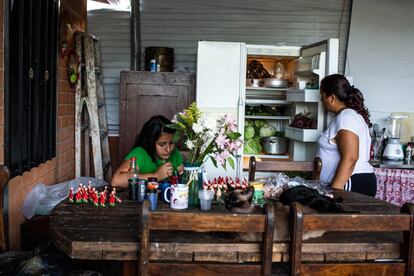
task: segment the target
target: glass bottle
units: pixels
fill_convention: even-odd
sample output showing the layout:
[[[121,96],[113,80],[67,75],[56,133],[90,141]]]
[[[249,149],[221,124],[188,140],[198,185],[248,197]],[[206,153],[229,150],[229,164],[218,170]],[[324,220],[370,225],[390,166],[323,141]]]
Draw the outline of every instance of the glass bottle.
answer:
[[[136,157],[131,157],[130,162],[130,166],[127,173],[128,182],[129,194],[129,199],[132,200],[137,200],[137,194],[139,175],[139,171],[138,166],[136,163]]]

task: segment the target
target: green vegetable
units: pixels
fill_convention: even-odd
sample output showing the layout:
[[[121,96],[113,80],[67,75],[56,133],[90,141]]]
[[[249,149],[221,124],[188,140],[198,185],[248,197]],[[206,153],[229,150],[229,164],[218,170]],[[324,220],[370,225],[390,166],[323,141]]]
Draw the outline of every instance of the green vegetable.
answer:
[[[261,127],[259,131],[260,135],[260,137],[264,137],[273,136],[275,134],[276,130],[272,125],[266,125],[262,127]]]
[[[244,153],[247,154],[259,154],[262,150],[260,140],[259,138],[255,138],[253,139],[245,140],[244,145]]]
[[[245,121],[245,127],[249,126],[253,126],[253,121],[248,119],[246,120]]]
[[[253,126],[247,126],[246,128],[245,126],[244,133],[244,139],[247,140],[253,138],[255,134],[255,130],[254,130]]]
[[[254,126],[258,129],[259,129],[264,126],[267,125],[267,121],[263,120],[254,120]]]

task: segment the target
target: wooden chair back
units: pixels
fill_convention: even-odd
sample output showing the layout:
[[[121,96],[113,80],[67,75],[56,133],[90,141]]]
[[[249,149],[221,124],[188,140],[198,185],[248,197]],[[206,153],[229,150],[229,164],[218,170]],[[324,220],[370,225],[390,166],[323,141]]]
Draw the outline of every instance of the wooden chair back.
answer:
[[[274,226],[274,208],[273,204],[265,204],[266,213],[254,214],[238,214],[227,212],[194,212],[190,210],[185,210],[178,212],[162,209],[154,211],[149,210],[150,204],[148,200],[145,200],[142,205],[141,238],[141,245],[139,257],[139,275],[244,275],[271,275]],[[262,257],[262,264],[240,264],[205,262],[173,262],[161,261],[163,262],[150,261],[150,245],[149,236],[151,230],[157,230],[172,231],[177,230],[182,231],[205,232],[263,232]]]
[[[258,161],[254,156],[251,156],[249,162],[249,173],[248,177],[249,181],[254,181],[256,171],[261,172],[312,172],[312,180],[319,180],[320,174],[322,167],[322,161],[319,157],[315,157],[313,161],[286,161],[267,159],[262,160]]]
[[[295,202],[291,205],[290,214],[291,236],[292,237],[290,251],[291,275],[394,275],[414,275],[413,241],[414,209],[414,204],[406,203],[401,209],[401,214],[386,214],[374,213],[376,214],[359,213],[350,215],[349,213],[323,213],[304,214],[302,204]],[[317,230],[332,231],[382,232],[404,232],[404,237],[402,255],[403,261],[373,262],[312,262],[302,263],[301,259],[302,251],[302,241],[303,233],[307,231],[319,231]]]

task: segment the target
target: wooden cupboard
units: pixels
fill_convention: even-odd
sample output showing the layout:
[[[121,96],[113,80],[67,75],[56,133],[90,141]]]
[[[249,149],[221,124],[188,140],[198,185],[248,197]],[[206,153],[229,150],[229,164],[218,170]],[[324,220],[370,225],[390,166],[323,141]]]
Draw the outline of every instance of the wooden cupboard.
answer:
[[[173,115],[185,108],[193,102],[195,98],[195,75],[183,73],[163,72],[156,73],[144,71],[121,71],[121,77],[119,119],[119,160],[121,162],[132,148],[139,133],[143,125],[151,116],[158,115],[162,115],[172,120]]]

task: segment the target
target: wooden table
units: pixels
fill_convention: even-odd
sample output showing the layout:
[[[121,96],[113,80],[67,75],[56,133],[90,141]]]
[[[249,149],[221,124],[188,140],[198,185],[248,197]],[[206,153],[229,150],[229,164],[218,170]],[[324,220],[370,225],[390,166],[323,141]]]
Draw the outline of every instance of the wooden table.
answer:
[[[140,219],[141,204],[126,200],[114,207],[94,207],[88,204],[73,204],[65,200],[53,209],[50,217],[51,233],[54,244],[62,251],[74,259],[101,260],[118,260],[124,262],[124,274],[129,275],[137,272],[138,264],[138,253],[140,249]],[[220,233],[203,233],[177,232],[166,234],[162,231],[153,231],[150,237],[150,260],[157,261],[167,260],[190,261],[214,261],[230,263],[239,263],[260,262],[262,257],[261,250],[261,243],[244,242],[231,235]],[[400,252],[401,235],[382,234],[374,235],[367,235],[363,233],[328,233],[321,237],[305,241],[302,252],[302,260],[372,260],[382,258],[399,258]],[[343,198],[343,208],[348,211],[358,211],[362,213],[399,213],[399,208],[393,205],[377,199],[352,192],[336,191],[335,195]],[[289,242],[273,243],[273,251],[272,258],[273,262],[286,262],[289,258]],[[227,215],[231,214],[222,208],[210,213],[216,215],[221,213]],[[202,212],[196,209],[189,209],[183,212],[198,214]],[[258,221],[265,220],[265,214],[255,214]]]

